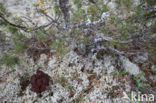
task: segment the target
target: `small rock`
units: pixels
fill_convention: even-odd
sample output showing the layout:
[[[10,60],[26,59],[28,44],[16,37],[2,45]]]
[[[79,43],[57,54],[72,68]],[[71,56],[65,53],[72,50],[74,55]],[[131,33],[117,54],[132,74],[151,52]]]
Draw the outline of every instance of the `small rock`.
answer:
[[[156,65],[152,65],[151,68],[152,71],[156,72]]]
[[[137,63],[143,63],[147,61],[148,57],[148,53],[143,53],[145,54],[135,57],[134,56],[134,61]]]
[[[130,60],[125,57],[121,56],[120,59],[122,63],[123,68],[127,71],[126,72],[130,73],[132,75],[136,75],[142,72],[140,71],[138,66],[130,61],[128,61]]]
[[[48,63],[48,65],[51,69],[53,66],[55,62],[56,64],[56,60],[57,61],[55,57],[52,58],[51,57]]]
[[[38,64],[40,66],[44,66],[45,61],[46,63],[47,58],[48,58],[46,54],[41,54],[40,57]]]

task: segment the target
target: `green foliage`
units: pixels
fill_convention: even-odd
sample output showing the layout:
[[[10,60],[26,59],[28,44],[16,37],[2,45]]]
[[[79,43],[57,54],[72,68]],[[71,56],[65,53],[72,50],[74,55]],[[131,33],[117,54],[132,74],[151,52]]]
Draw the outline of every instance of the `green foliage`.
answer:
[[[50,46],[51,48],[56,50],[58,56],[62,57],[65,53],[66,52],[64,46],[65,39],[62,37],[60,37],[56,39]]]
[[[156,46],[152,46],[154,47],[148,50],[149,54],[149,58],[153,61],[154,61],[155,64],[156,62]]]
[[[84,9],[80,9],[76,11],[74,11],[72,12],[72,16],[71,17],[72,21],[76,22],[80,22],[81,20],[85,20],[86,19],[85,14],[85,10]]]
[[[85,99],[84,101],[83,97],[80,96],[78,97],[74,100],[72,100],[74,101],[70,103],[85,103]]]
[[[71,92],[72,90],[72,85],[66,83],[66,79],[63,77],[59,77],[58,82],[64,87],[70,90]]]
[[[59,6],[55,4],[54,4],[53,8],[55,12],[55,13],[57,16],[61,14],[61,11],[59,10]]]
[[[124,6],[128,9],[131,8],[131,4],[132,5],[134,1],[132,0],[116,0],[115,2],[117,3],[120,8],[120,6]]]
[[[0,43],[5,42],[5,39],[4,38],[0,38]]]
[[[15,42],[13,49],[15,52],[15,53],[19,53],[23,52],[24,49],[26,45],[24,42],[17,41],[19,42]]]
[[[120,75],[125,75],[126,73],[126,71],[124,70],[120,71],[119,72]]]
[[[74,3],[78,9],[82,7],[82,3],[81,2],[83,1],[79,0],[74,0]]]
[[[12,37],[13,41],[15,42],[23,40],[25,37],[24,35],[20,33],[15,33],[17,34],[13,34]]]
[[[101,8],[100,9],[100,14],[103,14],[101,13],[105,12],[109,11],[109,9],[107,5],[103,4]]]
[[[144,74],[144,73],[140,73],[135,76],[136,78],[140,78],[145,75]]]
[[[132,34],[136,33],[135,34],[137,35],[134,35],[134,38],[140,34],[139,31],[140,33],[140,24],[138,23],[132,23],[132,21],[128,19],[127,20],[123,20],[120,18],[115,17],[112,15],[111,15],[109,20],[109,24],[107,24],[111,26],[109,28],[109,26],[106,28],[107,27],[103,28],[103,30],[106,34],[109,29],[111,30],[109,31],[114,31],[115,29],[115,32],[112,32],[111,35],[114,36],[120,36],[119,41],[123,41],[122,40],[124,41],[129,39],[129,35]],[[114,42],[113,40],[111,44],[116,44],[114,45],[120,46],[116,40]],[[110,37],[110,34],[109,35]]]
[[[84,34],[83,31],[82,31],[79,29],[77,29],[73,28],[70,33],[71,36],[75,39],[75,43],[84,43],[84,44],[88,42],[88,40],[86,36],[84,35],[82,34]]]
[[[47,31],[43,28],[41,28],[37,30],[36,33],[36,37],[37,41],[41,41],[47,39],[48,38],[50,34],[47,32],[49,31]]]
[[[8,24],[6,28],[7,28],[9,32],[13,34],[17,34],[18,33],[18,29],[15,27]]]
[[[2,28],[5,24],[5,23],[0,17],[0,22]]]
[[[1,2],[0,5],[0,12],[4,13],[8,12],[7,11],[3,4]]]
[[[86,44],[88,41],[87,37],[84,35],[83,36],[83,32],[80,30],[75,30],[74,34],[75,38],[75,42],[79,44],[79,43],[82,44],[80,43]]]
[[[5,42],[5,38],[2,33],[2,31],[0,31],[0,43],[1,43]]]
[[[141,2],[145,2],[149,5],[152,6],[156,5],[156,1],[154,0],[140,0]]]
[[[143,85],[143,86],[140,87],[142,88],[149,88],[151,87],[147,85]]]
[[[115,24],[117,29],[121,35],[121,40],[127,40],[128,39],[128,35],[131,34],[138,32],[139,32],[139,24],[135,23],[133,23],[125,21],[121,21],[120,19],[116,19]],[[136,34],[135,36],[137,36]]]
[[[119,47],[121,46],[119,42],[116,40],[112,40],[111,42],[110,40],[110,45],[112,48]]]
[[[21,17],[16,16],[12,18],[12,21],[17,25],[21,25],[22,27],[23,23],[25,23],[21,18]]]
[[[68,83],[65,87],[71,91],[72,91],[73,87],[72,89],[72,85],[69,84]]]
[[[118,72],[112,72],[113,75],[125,75],[127,72],[125,70],[121,70]]]
[[[90,15],[95,15],[97,13],[98,9],[98,7],[94,5],[89,5],[87,9],[87,13]]]
[[[24,35],[20,33],[19,29],[17,29],[17,28],[10,25],[7,25],[6,28],[12,35],[11,34],[11,39],[14,43],[13,49],[14,53],[19,53],[23,52],[24,49],[26,45],[24,42],[21,41],[26,37]]]
[[[135,76],[132,76],[132,80],[134,80],[135,84],[138,89],[143,88],[149,88],[149,86],[147,85],[142,85],[141,87],[141,77],[142,77],[146,74],[143,73],[141,73]]]
[[[111,24],[115,24],[116,20],[114,15],[110,15],[109,20],[109,21]]]
[[[64,87],[65,87],[66,81],[64,77],[59,77],[58,82]]]
[[[143,19],[145,11],[140,7],[136,7],[134,11],[134,14],[130,17],[133,19],[138,19],[139,21],[143,20]],[[144,22],[145,21],[143,21],[143,22]]]
[[[97,14],[98,10],[98,7],[94,5],[89,5],[87,9],[87,12],[90,19],[93,20],[93,17]]]
[[[140,85],[140,78],[136,76],[133,76],[132,78],[135,82],[135,83],[137,86],[138,88]]]
[[[11,66],[11,68],[15,66],[17,64],[19,64],[19,58],[15,56],[8,55],[4,55],[0,60],[0,65],[2,65],[6,64],[8,68],[9,67],[10,68]]]

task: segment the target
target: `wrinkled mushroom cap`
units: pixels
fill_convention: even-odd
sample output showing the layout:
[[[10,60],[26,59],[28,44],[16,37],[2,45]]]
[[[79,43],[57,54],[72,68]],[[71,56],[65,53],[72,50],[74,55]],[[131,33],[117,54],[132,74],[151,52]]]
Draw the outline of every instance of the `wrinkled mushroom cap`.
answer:
[[[37,70],[36,74],[32,75],[30,82],[31,82],[32,88],[31,86],[31,91],[38,93],[40,93],[46,90],[47,90],[47,89],[49,86],[50,77],[45,73],[39,70]]]

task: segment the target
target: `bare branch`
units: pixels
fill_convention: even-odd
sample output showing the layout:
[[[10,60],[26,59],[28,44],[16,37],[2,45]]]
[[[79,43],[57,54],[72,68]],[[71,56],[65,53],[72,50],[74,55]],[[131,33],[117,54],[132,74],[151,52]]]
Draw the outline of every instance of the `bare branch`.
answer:
[[[27,27],[19,25],[12,23],[9,21],[3,16],[2,15],[0,12],[0,18],[10,25],[15,27],[23,29],[27,29]]]
[[[135,55],[140,53],[138,52],[129,52],[125,51],[127,52],[124,51],[120,51],[111,47],[107,47],[109,48],[107,49],[113,53],[120,55]]]

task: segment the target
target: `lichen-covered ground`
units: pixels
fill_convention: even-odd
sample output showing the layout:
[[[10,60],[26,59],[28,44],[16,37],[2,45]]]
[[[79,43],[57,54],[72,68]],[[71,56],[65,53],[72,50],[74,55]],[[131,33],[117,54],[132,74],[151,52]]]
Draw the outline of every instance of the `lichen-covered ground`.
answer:
[[[20,64],[10,68],[7,68],[7,65],[0,65],[0,103],[134,103],[139,103],[131,99],[131,92],[138,94],[138,93],[147,94],[151,94],[155,96],[153,103],[156,103],[156,65],[150,64],[148,59],[148,55],[145,51],[142,55],[133,56],[131,57],[119,55],[114,55],[110,53],[100,52],[100,50],[95,52],[90,52],[86,55],[83,55],[83,50],[74,50],[79,47],[75,47],[75,44],[72,40],[66,47],[66,53],[61,57],[57,56],[51,49],[50,54],[46,53],[40,53],[35,61],[31,54],[34,55],[36,54],[30,51],[30,53],[24,52],[23,54],[19,54]],[[48,22],[38,15],[32,14],[30,13],[33,12],[32,4],[38,0],[2,0],[2,1],[11,13],[15,15],[21,16],[26,15],[31,17],[29,18],[34,18],[34,21],[39,21],[38,25]],[[49,89],[45,91],[40,94],[35,93],[30,90],[31,86],[30,81],[31,76],[36,73],[37,69],[39,69],[50,76]],[[7,52],[0,49],[0,59]],[[114,8],[113,1],[109,5],[113,12]],[[143,103],[149,103],[146,101],[140,101]],[[99,47],[97,44],[93,49]],[[137,2],[133,5],[137,5]]]
[[[1,67],[0,71],[1,79],[0,88],[1,92],[0,95],[1,102],[12,103],[66,103],[73,102],[77,103],[81,102],[88,103],[130,103],[131,101],[127,99],[124,99],[125,93],[129,94],[128,93],[132,92],[134,86],[133,82],[130,77],[131,74],[136,74],[142,72],[139,67],[135,64],[131,62],[126,58],[121,56],[122,57],[114,57],[110,55],[104,54],[103,59],[99,60],[95,58],[91,58],[89,59],[78,55],[73,51],[71,51],[65,55],[61,60],[55,56],[48,56],[44,54],[41,54],[40,58],[37,63],[34,63],[31,58],[25,56],[20,59],[24,59],[20,65],[21,66],[17,66],[12,70],[8,70],[7,71],[5,67]],[[50,89],[44,92],[42,92],[40,96],[30,90],[31,86],[29,82],[27,82],[30,78],[31,75],[35,73],[39,66],[43,68],[39,68],[49,75],[51,80],[50,85]],[[117,62],[115,61],[122,61],[121,66],[130,74],[125,74],[119,73],[116,66]],[[145,93],[151,93],[155,94],[155,89],[152,90],[154,91],[144,90]],[[142,78],[143,82],[148,82],[147,78]],[[154,82],[155,76],[151,77],[152,82]],[[156,68],[153,66],[153,71]]]

